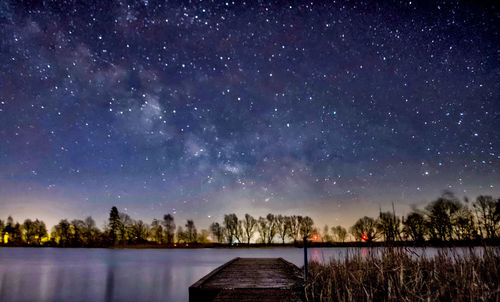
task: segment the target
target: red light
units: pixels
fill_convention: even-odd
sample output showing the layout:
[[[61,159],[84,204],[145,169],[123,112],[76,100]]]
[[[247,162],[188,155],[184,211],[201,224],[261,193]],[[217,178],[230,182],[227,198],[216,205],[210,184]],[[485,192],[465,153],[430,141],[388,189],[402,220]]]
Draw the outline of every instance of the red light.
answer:
[[[313,238],[313,240],[318,240],[319,238],[319,236],[318,235],[314,235]]]
[[[365,234],[363,234],[362,237],[363,240],[367,240],[368,238],[369,237]]]

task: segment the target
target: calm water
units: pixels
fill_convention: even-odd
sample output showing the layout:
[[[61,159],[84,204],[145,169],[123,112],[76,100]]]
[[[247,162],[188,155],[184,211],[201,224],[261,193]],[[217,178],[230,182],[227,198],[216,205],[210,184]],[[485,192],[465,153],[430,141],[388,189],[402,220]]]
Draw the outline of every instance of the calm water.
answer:
[[[122,250],[98,249],[6,248],[0,248],[0,302],[17,301],[145,301],[188,301],[188,287],[216,267],[235,257],[282,257],[299,266],[303,266],[303,250],[298,248],[233,249],[139,250],[130,249]],[[331,258],[344,258],[349,250],[345,248],[309,248],[309,259],[323,262]],[[364,257],[371,252],[369,248],[362,248],[357,251]],[[424,252],[430,256],[436,254],[436,249],[428,249]]]

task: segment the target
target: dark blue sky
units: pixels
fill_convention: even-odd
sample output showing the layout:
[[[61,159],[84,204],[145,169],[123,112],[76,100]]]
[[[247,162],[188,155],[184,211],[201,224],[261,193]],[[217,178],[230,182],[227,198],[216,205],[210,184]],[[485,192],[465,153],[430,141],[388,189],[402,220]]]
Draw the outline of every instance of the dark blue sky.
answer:
[[[93,216],[103,223],[112,204],[136,218],[147,220],[171,212],[180,220],[194,218],[202,228],[229,212],[263,215],[268,212],[310,215],[319,223],[351,225],[358,216],[377,215],[379,208],[389,209],[393,201],[399,215],[436,197],[444,190],[452,190],[457,196],[500,195],[500,126],[499,11],[494,5],[477,2],[366,2],[291,3],[200,1],[189,2],[137,1],[96,5],[55,2],[31,5],[5,0],[0,6],[0,218],[10,214],[20,220],[28,216],[42,218],[52,225],[57,219]]]

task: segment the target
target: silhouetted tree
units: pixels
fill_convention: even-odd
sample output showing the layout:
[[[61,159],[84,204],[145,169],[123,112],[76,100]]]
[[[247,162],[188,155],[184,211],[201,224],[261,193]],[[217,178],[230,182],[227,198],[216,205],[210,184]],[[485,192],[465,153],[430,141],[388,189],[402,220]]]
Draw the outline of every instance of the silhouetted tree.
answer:
[[[29,245],[33,244],[35,240],[36,233],[35,225],[31,219],[26,219],[22,225],[22,230],[23,230],[26,243]]]
[[[188,237],[187,234],[182,227],[183,226],[178,226],[177,233],[177,243],[186,243],[188,241]]]
[[[296,216],[295,215],[287,217],[286,221],[288,232],[288,237],[295,242],[296,242],[300,232],[300,227],[299,220],[303,219],[302,218],[301,216]]]
[[[155,219],[154,218],[151,224],[151,234],[153,238],[154,241],[159,244],[162,244],[163,240],[163,228],[159,220]]]
[[[500,223],[500,199],[494,199],[490,196],[485,196],[481,195],[476,198],[476,201],[473,205],[476,215],[480,231],[484,238],[493,239],[499,237]]]
[[[133,241],[132,229],[133,227],[134,222],[132,218],[127,214],[122,212],[119,213],[120,223],[119,228],[120,239],[123,245],[124,244]]]
[[[364,216],[364,217],[359,219],[351,228],[350,231],[351,233],[357,241],[362,240],[362,239],[368,241],[366,242],[371,242],[376,239],[376,238],[378,234],[376,228],[376,220],[370,217]]]
[[[260,236],[260,239],[262,243],[266,243],[269,235],[269,227],[267,219],[263,217],[259,217],[257,227],[258,225],[258,232]]]
[[[476,226],[472,212],[467,206],[463,206],[454,213],[452,217],[452,221],[454,234],[456,239],[461,240],[470,240],[474,239],[478,237]]]
[[[270,213],[266,216],[266,218],[268,226],[268,237],[267,244],[271,244],[277,232],[277,220],[275,215]]]
[[[265,218],[260,216],[257,222],[257,228],[262,242],[267,244],[271,244],[278,230],[277,225],[277,217],[272,214],[268,214]]]
[[[409,213],[407,217],[402,219],[402,229],[400,219],[390,212],[380,213],[378,220],[366,216],[358,220],[350,229],[355,239],[371,242],[379,235],[383,235],[385,241],[395,241],[401,238],[401,231],[406,240],[422,242],[428,238],[441,241],[458,240],[470,240],[480,238],[496,239],[500,234],[500,199],[494,199],[490,196],[478,196],[472,210],[468,205],[468,198],[463,205],[451,192],[445,192],[441,197],[427,205],[424,211],[415,210]],[[70,246],[107,246],[109,241],[114,244],[120,242],[134,244],[146,243],[150,240],[161,244],[166,237],[168,243],[174,243],[177,234],[177,241],[187,243],[198,242],[207,243],[209,231],[203,230],[198,234],[193,220],[188,220],[184,228],[179,226],[176,234],[173,215],[166,214],[161,221],[154,219],[151,226],[140,220],[135,220],[125,213],[120,213],[116,207],[112,206],[104,234],[97,228],[91,216],[83,220],[76,219],[69,222],[65,218],[54,226],[52,232],[52,243],[63,247]],[[226,238],[229,243],[244,242],[249,245],[257,229],[260,236],[260,243],[271,244],[277,234],[283,244],[286,238],[296,241],[299,235],[309,237],[320,233],[310,217],[275,215],[271,213],[257,220],[247,213],[241,221],[234,213],[224,215],[223,227],[217,222],[210,224],[210,231],[215,241],[222,242]],[[5,222],[0,219],[0,242],[10,245],[42,245],[48,237],[44,221],[27,219],[20,226],[10,215]],[[345,242],[347,234],[345,228],[338,226],[329,229],[326,224],[321,233],[322,242],[334,240]]]
[[[234,241],[242,242],[241,241],[239,231],[239,222],[237,217],[235,213],[231,214],[228,214],[224,215],[224,220],[223,225],[224,223],[224,228],[226,232],[229,243],[234,243]]]
[[[400,231],[400,219],[393,214],[395,213],[387,212],[380,212],[376,227],[379,233],[383,235],[385,241],[390,242],[394,241],[399,239]]]
[[[244,219],[241,223],[243,228],[244,237],[246,240],[248,246],[250,243],[250,241],[256,229],[257,221],[255,218],[248,214],[245,214],[245,218]]]
[[[71,246],[82,246],[84,243],[84,234],[83,236],[84,228],[84,221],[77,219],[71,221],[72,234],[73,234]]]
[[[71,244],[73,237],[72,239],[71,225],[68,221],[67,219],[62,219],[55,227],[54,225],[54,230],[52,236],[60,246],[65,247],[69,246]]]
[[[14,231],[12,234],[12,240],[15,245],[22,245],[23,241],[22,238],[22,234],[21,225],[18,223],[20,222],[16,222],[14,226]]]
[[[224,240],[224,233],[223,229],[218,222],[215,222],[210,225],[210,231],[213,235],[215,240],[217,240],[218,243],[222,243]]]
[[[415,211],[408,214],[407,218],[403,220],[403,233],[407,239],[417,242],[423,242],[428,234],[428,230],[426,221],[424,215]]]
[[[112,242],[113,246],[117,243],[119,236],[119,232],[121,228],[121,223],[119,214],[118,209],[114,206],[113,206],[110,212],[109,219],[109,223],[108,223],[110,235]]]
[[[91,247],[95,246],[98,237],[100,232],[98,228],[97,229],[96,224],[94,220],[90,215],[83,220],[82,229],[82,231],[83,241],[86,246]]]
[[[42,241],[42,238],[46,237],[48,234],[46,226],[44,222],[40,220],[36,219],[35,219],[34,223],[35,231],[35,237],[36,243],[37,245],[41,245]]]
[[[335,237],[336,240],[344,243],[347,236],[347,230],[343,227],[339,225],[331,228],[332,232]]]
[[[0,243],[4,243],[4,238],[5,230],[4,232],[5,227],[5,223],[4,221],[0,219]]]
[[[6,222],[3,222],[3,228],[0,230],[1,234],[1,239],[4,244],[8,244],[9,227],[9,217],[12,221],[12,217],[10,216],[9,215]]]
[[[314,228],[314,223],[312,219],[308,216],[303,217],[299,216],[298,218],[300,227],[300,231],[301,237],[304,237],[309,238],[312,236]]]
[[[14,225],[14,221],[12,217],[13,216],[8,216],[5,227],[4,228],[4,232],[11,234],[13,231]]]
[[[285,240],[288,235],[289,231],[288,229],[289,225],[287,222],[288,218],[286,216],[278,215],[276,218],[276,227],[278,235],[281,238],[282,244],[285,244]]]
[[[171,214],[168,214],[164,215],[163,223],[165,228],[166,241],[168,244],[172,244],[174,242],[174,238],[175,228],[176,226],[174,222],[174,218]]]
[[[8,240],[7,238],[8,242],[7,243],[11,245],[21,245],[22,243],[22,230],[20,225],[18,222],[14,222],[13,218],[10,215],[7,219],[6,224],[4,228],[4,233],[7,234]]]
[[[186,228],[186,236],[187,242],[192,243],[196,242],[197,240],[197,230],[196,228],[193,220],[187,220],[187,222],[185,226]]]
[[[132,221],[132,223],[130,229],[131,241],[134,243],[143,243],[147,242],[147,239],[149,235],[149,226],[141,220],[136,220],[138,221]]]
[[[330,242],[332,241],[332,237],[330,235],[330,230],[328,225],[325,225],[323,229],[323,230],[321,238],[322,242]]]
[[[208,230],[204,229],[203,229],[199,232],[197,242],[200,243],[207,243],[209,242],[208,238],[209,234],[210,234]]]
[[[458,199],[455,198],[452,193],[445,192],[442,196],[425,207],[428,218],[428,226],[431,238],[432,239],[442,241],[447,241],[452,239],[453,235],[453,228],[452,217],[462,206]]]

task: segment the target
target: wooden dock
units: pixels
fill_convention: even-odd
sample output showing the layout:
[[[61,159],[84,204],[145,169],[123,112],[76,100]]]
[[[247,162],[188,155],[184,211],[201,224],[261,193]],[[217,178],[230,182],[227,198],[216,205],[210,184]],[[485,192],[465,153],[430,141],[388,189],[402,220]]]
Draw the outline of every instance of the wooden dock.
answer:
[[[212,301],[216,302],[231,301],[245,302],[256,301],[262,302],[273,301],[289,301],[294,302],[303,301],[303,280],[302,273],[298,267],[291,263],[281,258],[236,258],[219,267],[189,287],[189,302]]]

